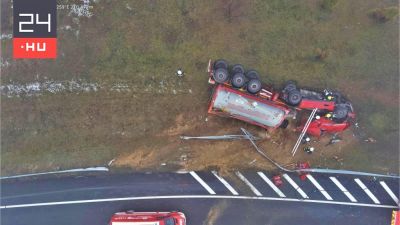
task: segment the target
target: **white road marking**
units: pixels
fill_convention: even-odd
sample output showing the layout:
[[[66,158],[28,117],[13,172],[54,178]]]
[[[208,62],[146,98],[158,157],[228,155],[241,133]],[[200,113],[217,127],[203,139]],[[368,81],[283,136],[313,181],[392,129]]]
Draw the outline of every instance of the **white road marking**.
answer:
[[[382,186],[389,195],[396,203],[398,206],[399,204],[399,200],[398,198],[387,185],[384,181],[380,181],[381,186]]]
[[[330,178],[341,191],[348,197],[350,201],[354,202],[358,202],[357,201],[351,193],[335,178],[337,177],[330,177]]]
[[[221,176],[220,177],[216,171],[212,171],[212,172],[217,179],[230,191],[233,195],[239,195],[237,191],[223,178]]]
[[[365,185],[360,179],[357,178],[353,180],[364,190],[364,191],[372,200],[375,204],[380,204],[380,202],[376,197]]]
[[[262,196],[262,194],[254,187],[255,186],[251,184],[238,170],[236,173],[236,174],[246,185],[250,187],[250,188],[253,192],[254,194],[258,196]]]
[[[112,198],[98,199],[83,200],[67,201],[51,202],[33,203],[28,204],[6,205],[0,206],[0,209],[22,208],[33,207],[63,205],[81,204],[90,203],[111,202],[120,201],[149,200],[172,199],[233,199],[254,200],[277,201],[298,202],[305,203],[303,202],[312,203],[330,204],[337,205],[343,205],[356,206],[378,208],[386,208],[397,209],[399,206],[385,205],[381,205],[361,203],[342,202],[321,200],[300,199],[284,198],[263,197],[249,196],[235,196],[213,195],[174,195],[170,196],[153,196],[131,197]]]
[[[308,174],[306,175],[307,177],[314,185],[321,193],[327,200],[333,200],[331,196],[328,193],[314,178],[311,174]]]
[[[190,174],[205,188],[209,193],[214,195],[216,194],[212,188],[206,183],[193,171],[191,171]]]
[[[307,199],[309,198],[305,192],[291,179],[289,175],[285,174],[283,174],[283,176],[293,187],[303,198]]]
[[[8,179],[25,177],[42,175],[55,174],[69,173],[84,172],[107,172],[110,170],[106,167],[91,167],[87,168],[82,168],[66,170],[56,171],[46,172],[38,173],[26,174],[11,176],[0,177],[0,181],[2,179]]]
[[[280,197],[286,197],[282,191],[262,172],[257,172],[260,177],[277,193]]]

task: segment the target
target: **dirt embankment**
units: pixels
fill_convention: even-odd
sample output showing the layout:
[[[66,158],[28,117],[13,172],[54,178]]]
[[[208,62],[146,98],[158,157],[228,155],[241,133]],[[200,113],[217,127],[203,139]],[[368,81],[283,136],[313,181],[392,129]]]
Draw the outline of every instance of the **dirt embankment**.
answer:
[[[315,167],[340,166],[342,162],[342,154],[344,149],[356,141],[352,136],[351,131],[346,131],[341,137],[343,141],[333,144],[329,144],[330,136],[312,140],[310,145],[316,148],[314,154],[307,154],[302,150],[306,145],[301,145],[293,158],[291,154],[291,151],[299,133],[293,132],[293,125],[285,130],[266,131],[246,124],[238,121],[211,116],[206,117],[202,120],[196,119],[194,115],[185,115],[181,114],[176,117],[175,125],[166,130],[160,132],[157,138],[161,138],[166,141],[158,148],[138,148],[131,152],[120,155],[115,161],[113,165],[116,167],[127,167],[139,170],[148,170],[156,168],[161,171],[170,170],[194,170],[215,169],[221,172],[242,169],[261,169],[270,170],[275,169],[274,165],[270,163],[256,152],[249,142],[245,140],[232,140],[228,141],[220,140],[211,141],[201,140],[181,140],[180,135],[196,136],[209,135],[240,134],[240,127],[244,127],[249,130],[252,134],[261,138],[257,143],[267,155],[281,164],[293,169],[297,162],[309,161]]]

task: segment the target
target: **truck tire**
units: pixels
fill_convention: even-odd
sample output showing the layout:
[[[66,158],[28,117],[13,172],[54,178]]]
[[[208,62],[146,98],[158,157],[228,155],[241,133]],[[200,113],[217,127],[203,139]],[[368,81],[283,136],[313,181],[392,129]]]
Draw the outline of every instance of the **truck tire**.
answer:
[[[300,91],[296,89],[291,90],[288,94],[287,101],[287,102],[289,105],[296,106],[301,103],[302,97]]]
[[[213,76],[214,80],[218,83],[224,83],[229,80],[229,75],[227,69],[223,68],[219,68],[215,70]]]
[[[246,78],[248,78],[250,80],[255,79],[260,80],[258,72],[254,70],[250,70],[245,74]]]
[[[214,63],[214,70],[216,70],[220,68],[223,68],[227,70],[228,69],[228,65],[226,61],[222,59],[218,59],[220,60],[216,60]]]
[[[257,93],[261,90],[262,86],[260,80],[258,79],[251,79],[247,84],[247,91],[252,94],[256,94]]]
[[[240,88],[244,86],[246,82],[246,80],[245,76],[241,73],[237,73],[232,77],[231,82],[232,86],[236,88]]]
[[[345,102],[345,101],[342,96],[339,92],[335,92],[333,93],[334,99],[336,104],[340,104]]]
[[[289,124],[289,121],[285,119],[279,127],[279,128],[286,129]]]
[[[293,81],[287,81],[284,87],[284,91],[286,91],[288,93],[293,90],[297,89],[296,83]]]
[[[333,119],[334,121],[339,123],[344,122],[347,118],[349,110],[348,109],[345,105],[337,105],[334,110],[333,113]]]
[[[236,64],[234,65],[233,65],[231,70],[232,74],[238,74],[236,73],[244,74],[245,70],[244,72],[244,67],[240,64]]]

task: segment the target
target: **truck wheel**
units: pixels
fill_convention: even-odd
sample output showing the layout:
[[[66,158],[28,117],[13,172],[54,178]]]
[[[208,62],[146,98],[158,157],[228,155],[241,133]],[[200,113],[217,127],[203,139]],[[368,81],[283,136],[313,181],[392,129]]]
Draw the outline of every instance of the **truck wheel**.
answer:
[[[258,72],[254,70],[250,70],[245,74],[246,78],[250,79],[248,80],[255,79],[259,80],[260,79],[259,76]]]
[[[240,88],[244,86],[246,81],[246,80],[245,76],[241,73],[236,73],[232,78],[231,82],[233,87],[238,88]]]
[[[342,122],[347,118],[348,112],[348,108],[346,106],[342,105],[337,105],[334,110],[333,115],[333,120],[336,122]]]
[[[279,127],[279,128],[286,129],[289,123],[289,121],[285,119]]]
[[[218,83],[224,83],[229,80],[229,75],[227,69],[223,68],[219,68],[215,70],[213,76],[214,80]]]
[[[294,81],[287,81],[284,87],[284,91],[289,92],[293,90],[297,89],[297,87]]]
[[[228,69],[228,65],[226,61],[222,59],[218,59],[220,60],[216,60],[214,63],[214,69],[216,70],[220,68],[223,68],[227,70]]]
[[[293,106],[296,106],[301,102],[302,98],[300,91],[296,89],[293,89],[295,90],[291,90],[288,94],[287,101],[287,103]]]
[[[245,70],[244,72],[244,67],[240,64],[235,64],[232,68],[231,70],[232,74],[238,74],[236,73],[244,74]]]
[[[257,93],[261,90],[262,86],[260,80],[256,79],[252,79],[248,82],[247,87],[247,91],[252,94],[256,94]]]

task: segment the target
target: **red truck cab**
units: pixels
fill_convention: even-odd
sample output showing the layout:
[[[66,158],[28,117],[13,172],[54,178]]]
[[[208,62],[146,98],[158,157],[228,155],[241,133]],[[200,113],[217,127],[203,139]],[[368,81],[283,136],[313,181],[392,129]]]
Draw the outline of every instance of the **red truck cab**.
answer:
[[[341,132],[347,129],[351,125],[350,122],[346,121],[345,122],[337,123],[330,119],[328,119],[324,117],[320,117],[319,119],[314,119],[310,124],[306,132],[308,134],[312,136],[319,137],[323,135],[324,133],[328,133],[333,134]],[[296,129],[300,131],[304,128],[301,126]]]
[[[180,212],[137,212],[130,211],[126,212],[119,212],[114,214],[110,220],[109,225],[186,225],[186,219],[184,214]]]

